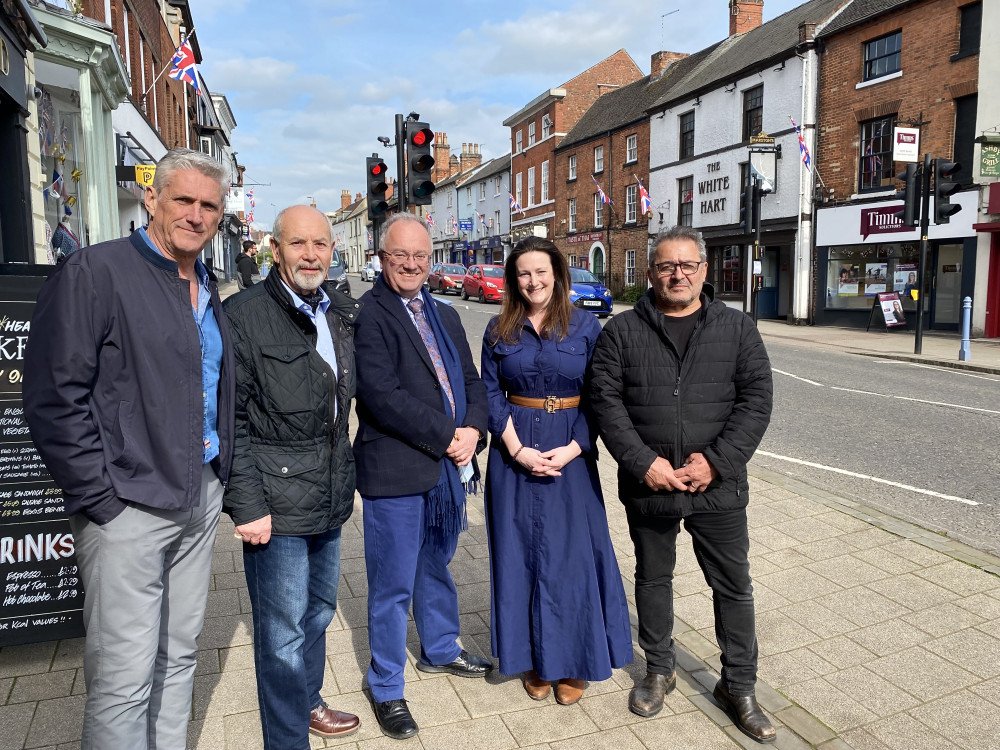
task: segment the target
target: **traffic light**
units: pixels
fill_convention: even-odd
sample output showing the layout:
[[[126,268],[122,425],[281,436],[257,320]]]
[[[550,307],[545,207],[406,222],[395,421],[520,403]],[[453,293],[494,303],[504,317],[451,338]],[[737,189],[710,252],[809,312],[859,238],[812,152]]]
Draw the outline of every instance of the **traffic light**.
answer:
[[[754,204],[755,180],[751,174],[744,189],[743,194],[742,204],[740,208],[740,226],[745,235],[754,233]]]
[[[904,182],[904,190],[897,192],[894,199],[903,201],[904,205],[902,210],[895,213],[896,216],[901,218],[905,226],[917,226],[920,222],[920,212],[919,208],[921,195],[920,183],[918,177],[918,166],[914,163],[906,166],[905,171],[896,175],[897,179]]]
[[[387,211],[388,205],[385,199],[387,188],[386,176],[387,172],[385,162],[380,158],[374,156],[366,158],[367,211],[368,219],[373,222],[383,220]]]
[[[406,202],[410,205],[427,205],[431,203],[431,195],[436,187],[431,179],[431,171],[434,165],[434,160],[431,150],[434,134],[425,122],[406,121],[405,125],[407,156],[406,185]]]
[[[937,158],[934,162],[935,180],[934,194],[935,202],[935,224],[945,224],[950,222],[950,216],[961,210],[961,206],[950,202],[950,196],[959,189],[960,184],[947,179],[961,168],[960,164]]]

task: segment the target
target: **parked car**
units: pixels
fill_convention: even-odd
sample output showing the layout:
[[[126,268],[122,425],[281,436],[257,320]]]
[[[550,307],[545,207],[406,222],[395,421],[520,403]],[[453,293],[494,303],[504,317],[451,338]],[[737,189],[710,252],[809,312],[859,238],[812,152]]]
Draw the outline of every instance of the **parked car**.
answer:
[[[327,273],[327,280],[333,284],[337,290],[349,295],[352,293],[344,264],[338,250],[333,249],[332,261]]]
[[[366,281],[374,282],[376,275],[373,264],[370,260],[362,268],[360,274],[361,280]]]
[[[498,302],[502,301],[504,289],[504,268],[500,265],[474,265],[469,267],[462,283],[462,299],[467,300],[472,296],[477,296],[480,302],[494,301]]]
[[[457,295],[461,293],[463,282],[466,272],[464,265],[460,264],[437,263],[432,267],[427,280],[428,289],[432,294],[436,291],[446,294],[453,292]]]
[[[603,318],[613,313],[613,305],[611,292],[607,288],[591,271],[582,268],[570,267],[571,288],[570,295],[570,302],[580,308],[594,313]]]

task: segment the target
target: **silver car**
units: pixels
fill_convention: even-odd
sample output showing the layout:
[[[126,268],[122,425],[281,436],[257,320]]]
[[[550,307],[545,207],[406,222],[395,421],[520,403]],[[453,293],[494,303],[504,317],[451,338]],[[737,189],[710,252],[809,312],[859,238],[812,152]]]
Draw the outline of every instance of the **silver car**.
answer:
[[[373,263],[369,261],[363,267],[360,272],[361,280],[366,281],[374,282],[376,274]]]

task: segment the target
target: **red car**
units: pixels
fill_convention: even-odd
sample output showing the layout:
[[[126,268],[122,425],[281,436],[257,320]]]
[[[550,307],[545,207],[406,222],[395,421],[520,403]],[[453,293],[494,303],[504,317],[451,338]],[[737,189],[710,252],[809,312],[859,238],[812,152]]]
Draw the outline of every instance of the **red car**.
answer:
[[[469,267],[463,281],[462,290],[462,298],[467,301],[470,296],[477,296],[480,302],[494,301],[498,302],[502,301],[504,289],[504,267],[500,265],[474,265]]]
[[[461,293],[463,281],[466,273],[465,265],[457,264],[436,263],[432,268],[427,280],[428,288],[431,293],[438,292],[445,294],[453,292],[457,295]]]

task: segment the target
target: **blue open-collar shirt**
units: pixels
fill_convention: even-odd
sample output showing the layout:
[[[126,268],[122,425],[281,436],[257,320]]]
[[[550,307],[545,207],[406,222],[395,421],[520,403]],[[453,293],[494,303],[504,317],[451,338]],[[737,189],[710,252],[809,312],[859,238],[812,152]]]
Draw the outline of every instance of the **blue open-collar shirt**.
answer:
[[[218,391],[221,374],[223,350],[222,335],[212,308],[209,273],[199,258],[195,264],[195,270],[198,280],[198,308],[192,308],[193,315],[198,328],[202,359],[203,403],[203,463],[207,464],[220,454],[220,442],[218,432]],[[143,226],[137,231],[147,246],[162,256],[163,254],[151,239]]]
[[[326,317],[326,313],[332,301],[321,286],[319,290],[322,294],[322,299],[315,310],[292,290],[282,278],[281,283],[290,295],[294,307],[307,315],[315,325],[317,333],[317,341],[316,346],[317,352],[330,367],[336,378],[337,370],[337,359],[331,331]],[[334,417],[336,418],[338,407],[334,399]]]

